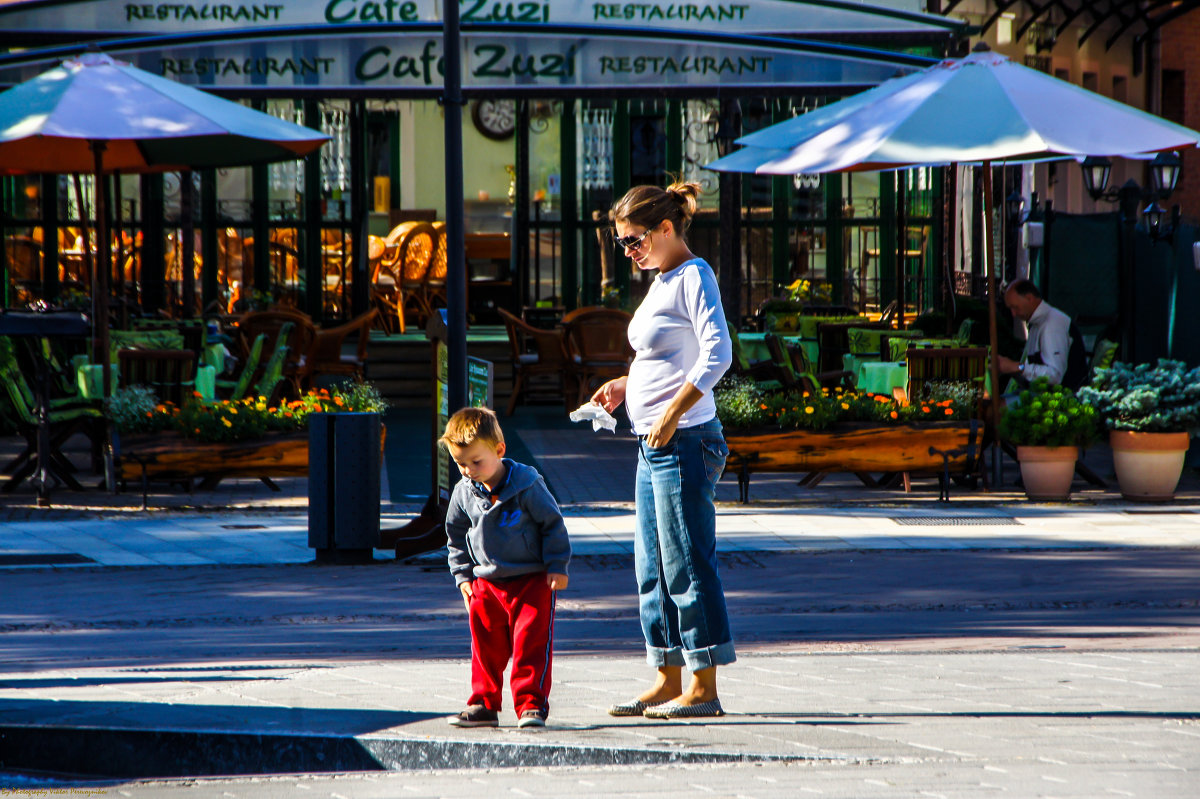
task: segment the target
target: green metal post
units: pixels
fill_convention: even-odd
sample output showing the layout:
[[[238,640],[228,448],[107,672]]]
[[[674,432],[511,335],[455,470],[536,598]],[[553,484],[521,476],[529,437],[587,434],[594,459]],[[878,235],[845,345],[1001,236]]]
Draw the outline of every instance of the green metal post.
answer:
[[[44,174],[41,180],[41,208],[43,231],[43,267],[46,278],[46,298],[50,301],[57,300],[60,288],[58,279],[60,260],[59,252],[58,175]]]
[[[829,174],[822,177],[825,191],[826,243],[826,280],[832,285],[832,299],[835,304],[843,301],[844,267],[845,252],[844,241],[846,228],[843,219],[843,182],[844,178],[842,174]]]
[[[772,226],[771,231],[772,295],[782,285],[786,283],[790,272],[790,258],[789,235],[792,222],[790,215],[790,200],[792,192],[792,178],[788,176],[777,176],[772,179]],[[790,104],[787,100],[772,101],[772,124],[778,123],[790,118]]]
[[[307,312],[315,319],[324,319],[324,296],[325,284],[322,258],[322,207],[320,165],[320,149],[304,158],[303,177],[303,206],[300,212],[304,221],[303,247],[306,290],[304,299]],[[309,99],[304,101],[303,109],[305,126],[315,129],[320,129],[321,117],[318,101]],[[339,283],[338,290],[345,293],[345,281]],[[345,304],[339,301],[338,308],[345,314]]]
[[[666,140],[665,163],[667,173],[671,176],[678,176],[682,175],[684,137],[683,130],[683,109],[681,100],[668,100],[666,106]]]
[[[269,174],[267,165],[259,164],[251,167],[251,177],[252,191],[251,218],[254,241],[253,254],[254,271],[251,289],[261,291],[270,291],[270,273],[269,224]],[[251,105],[257,110],[265,113],[267,109],[266,100],[254,100]]]
[[[580,209],[578,200],[576,167],[577,163],[576,138],[577,132],[574,99],[564,100],[560,129],[560,188],[562,229],[560,302],[567,310],[577,306],[579,283],[579,257]],[[583,230],[591,230],[590,226],[582,226]]]
[[[623,197],[631,187],[631,132],[628,100],[617,100],[612,133],[613,165],[612,183],[614,200]],[[615,280],[623,303],[628,301],[630,289],[630,271],[627,264],[620,258],[615,267]],[[599,289],[598,285],[593,289],[598,297]]]
[[[216,169],[205,169],[200,172],[200,207],[202,271],[201,276],[201,307],[206,310],[213,302],[218,300],[219,291],[218,270],[219,253],[218,242],[218,207]]]
[[[898,215],[896,184],[898,172],[880,172],[879,177],[879,230],[877,238],[879,257],[879,304],[881,309],[894,300],[902,301],[902,295],[897,280],[897,227],[896,220]]]

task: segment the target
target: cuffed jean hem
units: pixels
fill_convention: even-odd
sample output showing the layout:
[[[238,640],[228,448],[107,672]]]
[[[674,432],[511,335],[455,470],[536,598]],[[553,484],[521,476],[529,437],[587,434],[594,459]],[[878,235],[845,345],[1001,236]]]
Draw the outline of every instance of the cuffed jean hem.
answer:
[[[729,665],[736,661],[735,646],[731,641],[726,643],[694,650],[684,650],[679,647],[667,649],[657,647],[647,646],[647,661],[650,666],[657,668],[669,666],[685,667],[692,672],[711,667]]]

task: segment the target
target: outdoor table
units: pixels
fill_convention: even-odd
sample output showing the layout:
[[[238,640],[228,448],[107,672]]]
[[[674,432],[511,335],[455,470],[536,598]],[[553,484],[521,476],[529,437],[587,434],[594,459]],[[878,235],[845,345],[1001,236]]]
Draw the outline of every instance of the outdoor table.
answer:
[[[104,395],[103,388],[102,365],[83,363],[76,367],[76,380],[81,396],[95,400],[102,399]],[[212,365],[204,364],[197,367],[194,379],[193,389],[201,394],[201,400],[214,401],[217,370]],[[119,384],[119,368],[114,362],[110,367],[110,396]]]
[[[38,423],[37,444],[35,457],[36,467],[32,478],[38,486],[38,506],[49,506],[49,484],[52,479],[81,491],[81,485],[69,474],[55,466],[52,453],[49,417],[49,393],[50,365],[39,355],[36,365],[37,373],[34,385]],[[0,311],[0,335],[39,338],[62,337],[86,337],[90,335],[91,328],[87,318],[78,312],[58,311],[39,313],[34,312]],[[40,353],[41,346],[33,348]]]
[[[891,396],[894,389],[907,387],[908,379],[908,372],[907,361],[883,361],[881,362],[866,362],[859,364],[856,374],[856,388],[860,391]],[[990,391],[991,383],[990,370],[984,374],[984,392]]]
[[[856,387],[860,391],[891,396],[894,388],[906,388],[908,378],[907,362],[880,361],[860,363],[856,378]]]
[[[765,341],[765,333],[746,332],[738,334],[745,355],[751,362],[763,360],[771,360],[771,356]],[[789,344],[801,344],[809,363],[814,364],[818,362],[819,351],[816,338],[806,338],[801,336],[776,334],[784,342],[785,346]]]

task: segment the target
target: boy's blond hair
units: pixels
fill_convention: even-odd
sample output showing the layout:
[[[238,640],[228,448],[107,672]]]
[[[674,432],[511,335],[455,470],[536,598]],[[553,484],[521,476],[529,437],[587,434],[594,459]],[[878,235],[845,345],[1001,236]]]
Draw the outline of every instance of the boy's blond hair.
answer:
[[[452,415],[447,423],[446,430],[438,441],[444,446],[453,445],[464,449],[477,441],[482,441],[494,450],[505,441],[496,413],[488,408],[478,407],[469,407],[461,409]]]

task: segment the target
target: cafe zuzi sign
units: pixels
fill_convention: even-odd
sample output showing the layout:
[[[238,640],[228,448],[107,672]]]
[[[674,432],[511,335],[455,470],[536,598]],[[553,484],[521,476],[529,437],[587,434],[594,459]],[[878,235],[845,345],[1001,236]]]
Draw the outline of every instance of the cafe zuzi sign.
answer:
[[[591,88],[745,86],[871,86],[902,71],[924,67],[926,60],[895,54],[755,38],[751,45],[737,37],[659,32],[652,38],[619,35],[587,36],[546,33],[517,35],[463,34],[462,45],[464,88]],[[192,85],[233,89],[362,88],[436,90],[443,84],[442,40],[433,29],[299,39],[293,36],[245,38],[174,44],[167,38],[153,47],[143,40],[131,47],[109,46],[106,51],[141,68]],[[42,59],[26,58],[13,65],[0,65],[0,82],[16,84],[51,66],[60,56]]]
[[[888,0],[874,4],[828,0],[697,0],[693,2],[590,2],[583,0],[460,0],[461,23],[512,23],[612,27],[643,31],[648,27],[725,33],[852,34],[930,32],[956,30],[961,23],[921,12],[918,0]],[[0,6],[0,31],[97,34],[117,36],[174,33],[189,33],[299,27],[441,22],[442,0],[294,0],[272,3],[191,3],[127,2],[123,0],[36,0]]]

